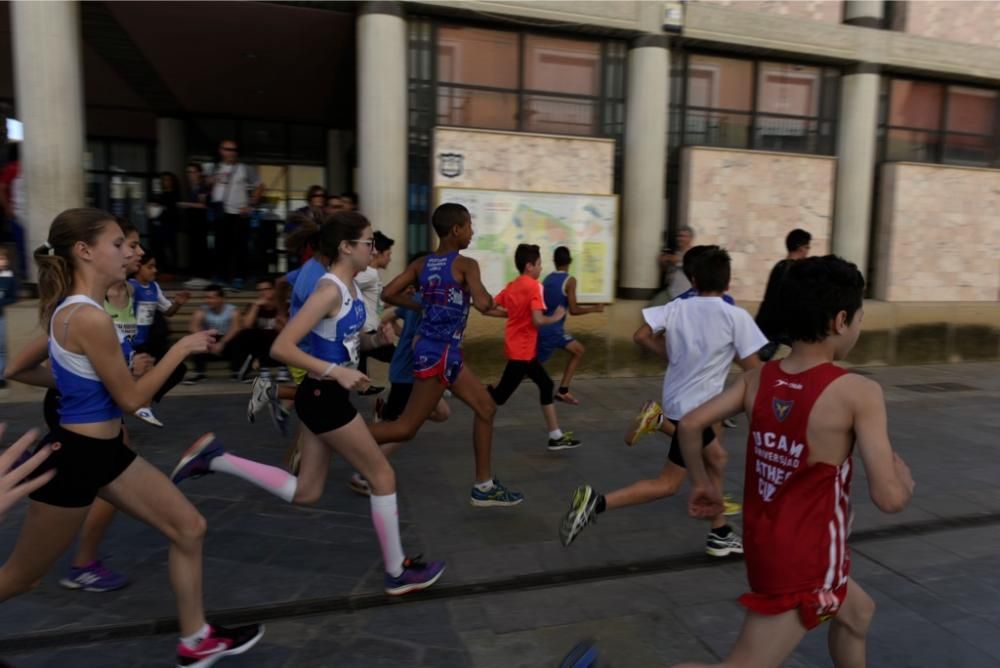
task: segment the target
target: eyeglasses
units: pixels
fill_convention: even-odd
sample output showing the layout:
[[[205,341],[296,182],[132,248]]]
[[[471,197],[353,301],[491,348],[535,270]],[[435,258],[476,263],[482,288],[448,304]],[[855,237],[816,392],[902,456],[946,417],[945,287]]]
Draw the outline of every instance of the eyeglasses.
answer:
[[[370,248],[372,248],[374,243],[374,239],[368,239],[362,240],[353,240],[349,243],[356,244],[362,244],[366,245]]]

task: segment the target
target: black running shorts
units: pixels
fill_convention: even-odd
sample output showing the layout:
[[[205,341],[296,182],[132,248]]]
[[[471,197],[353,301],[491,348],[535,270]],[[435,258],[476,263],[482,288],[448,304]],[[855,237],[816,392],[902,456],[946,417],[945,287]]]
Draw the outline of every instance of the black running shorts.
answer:
[[[113,439],[99,439],[81,435],[58,426],[42,439],[39,446],[48,443],[60,443],[60,448],[52,453],[30,477],[34,478],[51,469],[58,470],[53,479],[30,495],[32,500],[60,507],[86,507],[93,503],[100,489],[117,479],[136,458],[135,452],[125,445],[122,431]]]
[[[679,441],[679,435],[677,429],[679,421],[668,419],[674,425],[675,431],[672,437],[668,455],[668,460],[681,467],[686,468],[683,458]],[[702,448],[706,447],[716,439],[716,435],[711,426],[702,431]]]
[[[300,421],[314,434],[322,434],[343,427],[353,420],[358,413],[350,402],[348,390],[344,389],[339,383],[333,380],[319,381],[307,376],[298,387],[295,398],[295,408]]]

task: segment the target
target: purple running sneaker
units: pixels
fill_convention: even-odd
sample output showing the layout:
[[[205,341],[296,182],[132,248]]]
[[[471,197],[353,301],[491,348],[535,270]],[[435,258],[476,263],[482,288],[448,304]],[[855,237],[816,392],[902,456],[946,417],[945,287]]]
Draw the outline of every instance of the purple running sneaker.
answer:
[[[420,555],[414,558],[406,558],[403,563],[403,571],[397,578],[385,573],[385,593],[394,596],[399,596],[414,591],[419,591],[427,588],[434,584],[444,572],[445,564],[441,561],[433,561],[426,563],[420,561]]]
[[[221,442],[211,432],[203,435],[187,450],[171,474],[171,480],[175,485],[189,478],[199,477],[213,473],[210,468],[211,461],[221,455],[225,454],[225,450]]]
[[[67,576],[60,579],[59,584],[65,588],[75,590],[81,589],[88,592],[106,592],[120,589],[129,584],[128,578],[123,574],[112,571],[104,566],[99,559],[83,567],[70,567]]]

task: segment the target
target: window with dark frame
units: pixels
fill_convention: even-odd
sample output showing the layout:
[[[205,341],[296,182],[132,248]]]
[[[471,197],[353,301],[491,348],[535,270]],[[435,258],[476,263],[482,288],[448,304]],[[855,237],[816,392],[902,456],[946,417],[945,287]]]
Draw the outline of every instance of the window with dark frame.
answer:
[[[840,71],[834,68],[779,61],[743,59],[717,55],[681,52],[674,55],[679,61],[672,71],[671,122],[669,145],[673,148],[695,145],[833,155],[835,147]]]
[[[534,31],[525,32],[441,23],[425,17],[411,16],[408,20],[408,106],[409,118],[407,247],[411,253],[428,249],[430,241],[429,220],[433,201],[431,167],[432,132],[435,126],[444,125],[488,129],[615,138],[614,190],[620,193],[622,168],[622,142],[625,119],[625,77],[627,46],[622,40],[583,39]]]
[[[880,133],[883,159],[887,161],[927,162],[984,167],[1000,167],[1000,90],[904,78],[883,78],[883,104]]]

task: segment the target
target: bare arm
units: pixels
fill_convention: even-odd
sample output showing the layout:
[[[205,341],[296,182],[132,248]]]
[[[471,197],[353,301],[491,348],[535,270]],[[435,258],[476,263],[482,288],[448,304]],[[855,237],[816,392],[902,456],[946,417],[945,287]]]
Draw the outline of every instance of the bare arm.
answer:
[[[56,388],[54,377],[50,368],[43,365],[48,358],[48,335],[42,335],[30,341],[6,367],[4,375],[5,379],[12,380],[37,387]]]
[[[215,333],[211,330],[189,335],[170,348],[157,365],[139,379],[135,379],[125,363],[111,317],[95,308],[83,308],[74,316],[73,324],[78,332],[87,332],[86,336],[75,336],[74,340],[88,359],[105,387],[122,410],[131,413],[149,404],[153,396],[189,354],[206,350]]]
[[[163,313],[167,317],[171,317],[178,312],[178,310],[190,300],[191,293],[185,290],[176,294],[169,308]]]
[[[566,290],[568,301],[568,313],[575,316],[593,313],[598,313],[603,312],[604,308],[603,304],[592,305],[588,306],[578,304],[576,291],[577,281],[575,277],[568,277],[566,284]]]
[[[189,323],[189,332],[193,334],[202,331],[204,320],[204,313],[201,309],[197,309],[193,315]]]
[[[423,266],[424,258],[420,258],[410,263],[403,272],[391,280],[388,284],[384,286],[381,295],[382,301],[393,306],[415,310],[420,310],[419,305],[414,302],[407,293],[408,287],[418,285],[420,272]]]
[[[244,314],[240,318],[241,324],[243,328],[252,328],[256,322],[260,306],[258,302],[254,302],[249,306]]]
[[[26,477],[40,466],[58,444],[49,444],[41,448],[24,463],[12,470],[14,464],[38,438],[38,430],[31,430],[25,434],[0,455],[0,520],[2,520],[4,513],[19,500],[49,482],[56,475],[56,470],[50,470],[30,481],[23,482]],[[0,437],[2,437],[6,425],[0,422]]]
[[[644,348],[652,352],[665,360],[668,360],[664,338],[660,335],[653,332],[652,328],[647,324],[643,324],[635,333],[633,337],[634,342]]]
[[[337,365],[331,366],[330,363],[304,352],[298,347],[298,343],[327,315],[340,307],[342,300],[340,288],[330,281],[325,280],[320,282],[302,307],[278,336],[271,347],[271,356],[280,361],[292,366],[304,369],[317,378],[330,378],[335,380],[347,389],[353,389],[365,386],[368,382],[367,377],[355,369]]]
[[[479,265],[476,261],[469,258],[460,257],[461,265],[461,270],[463,274],[463,281],[470,291],[473,305],[479,312],[485,314],[493,308],[494,304],[493,298],[483,285],[482,283]]]
[[[739,365],[743,371],[750,371],[758,368],[762,366],[762,363],[757,353],[755,353],[745,358],[741,359],[737,357],[736,362]]]
[[[691,477],[692,489],[689,504],[689,513],[695,517],[710,518],[723,511],[722,498],[708,476],[704,463],[702,451],[702,432],[714,424],[743,410],[747,391],[749,387],[748,378],[749,374],[743,374],[736,381],[720,394],[693,410],[683,417],[678,426],[678,438],[685,464]]]
[[[562,306],[558,306],[551,315],[545,316],[543,310],[535,309],[532,310],[532,318],[534,326],[537,328],[557,322],[565,316],[566,312]]]
[[[915,485],[908,467],[892,449],[887,430],[887,419],[884,396],[881,387],[872,380],[860,378],[853,379],[849,394],[854,412],[854,430],[858,449],[866,470],[870,496],[877,507],[885,513],[894,513],[902,511],[910,501]]]
[[[237,311],[232,320],[232,324],[218,343],[220,350],[225,348],[226,345],[230,342],[243,330],[242,322],[237,309]]]

